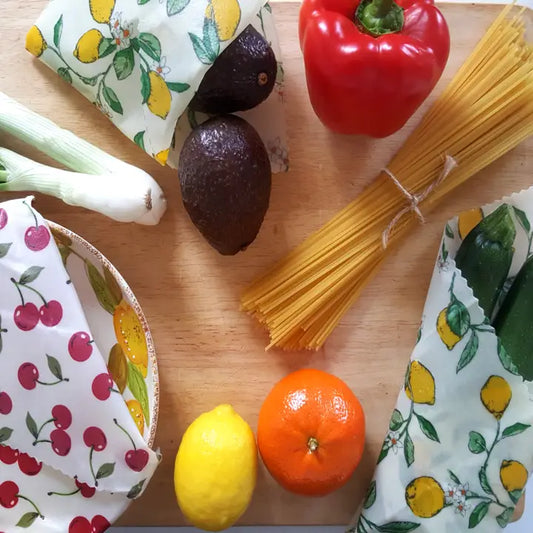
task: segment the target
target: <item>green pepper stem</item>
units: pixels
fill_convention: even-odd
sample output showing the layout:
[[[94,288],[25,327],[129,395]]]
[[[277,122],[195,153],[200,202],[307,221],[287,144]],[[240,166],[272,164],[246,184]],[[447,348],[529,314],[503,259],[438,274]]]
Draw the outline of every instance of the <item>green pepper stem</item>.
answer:
[[[394,0],[363,0],[358,6],[355,17],[357,23],[363,31],[375,37],[386,34],[399,32],[403,29],[404,19],[403,8],[398,5]]]

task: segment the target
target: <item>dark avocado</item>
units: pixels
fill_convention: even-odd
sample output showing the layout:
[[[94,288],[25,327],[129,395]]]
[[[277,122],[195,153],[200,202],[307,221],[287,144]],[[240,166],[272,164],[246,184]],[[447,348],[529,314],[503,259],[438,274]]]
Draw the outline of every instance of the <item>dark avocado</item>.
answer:
[[[234,115],[222,115],[210,119],[196,127],[185,140],[180,155],[178,170],[183,202],[192,221],[208,242],[223,255],[233,255],[247,247],[256,237],[268,208],[271,188],[271,166],[266,149],[258,133],[248,122]]]
[[[277,62],[273,51],[267,42],[250,24],[241,33],[220,55],[206,73],[196,93],[189,106],[192,110],[212,114],[221,114],[247,110],[256,106],[267,98],[273,90],[277,71]]]

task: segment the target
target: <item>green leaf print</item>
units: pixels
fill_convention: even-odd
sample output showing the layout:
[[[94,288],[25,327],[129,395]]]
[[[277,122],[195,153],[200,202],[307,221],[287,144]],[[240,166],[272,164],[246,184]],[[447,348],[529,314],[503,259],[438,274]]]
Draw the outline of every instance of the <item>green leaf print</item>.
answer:
[[[62,14],[54,26],[53,33],[53,40],[55,47],[59,47],[63,26],[63,16]]]
[[[493,495],[493,491],[488,481],[487,475],[486,472],[486,465],[484,465],[480,470],[478,475],[481,486],[485,493]]]
[[[520,375],[518,370],[514,363],[501,343],[498,338],[498,356],[502,365],[506,370],[515,375]]]
[[[461,483],[459,479],[452,470],[448,470],[449,475],[453,482],[459,485],[461,484]]]
[[[474,509],[471,514],[469,518],[469,523],[468,527],[471,529],[477,526],[483,519],[487,513],[489,508],[489,502],[480,502]]]
[[[137,0],[137,4],[139,5],[143,5],[148,3],[149,2],[151,1],[149,0]]]
[[[145,131],[141,131],[136,134],[135,135],[133,141],[134,139],[135,144],[136,144],[143,150],[145,150],[144,139],[144,137]]]
[[[467,309],[463,303],[458,300],[454,295],[452,298],[446,312],[446,321],[452,332],[459,337],[464,337],[470,326],[470,316]]]
[[[448,252],[445,245],[445,244],[443,240],[441,250],[442,260],[445,261],[446,261],[448,256]]]
[[[456,369],[456,373],[457,373],[470,363],[476,354],[479,346],[479,339],[477,334],[475,330],[472,330],[471,335],[468,341],[463,350],[460,358],[457,365]]]
[[[111,38],[103,38],[98,47],[98,58],[102,58],[112,53],[116,50],[117,46],[115,41]]]
[[[169,17],[178,14],[186,8],[190,1],[191,0],[167,0],[167,14]]]
[[[143,32],[138,35],[137,41],[141,50],[143,50],[149,57],[158,62],[161,60],[161,45],[159,39],[154,35],[150,33]]]
[[[529,424],[517,423],[514,424],[504,429],[502,433],[502,438],[504,438],[520,434],[530,427],[531,427]]]
[[[142,480],[131,488],[128,493],[127,496],[128,499],[133,499],[137,497],[142,491],[144,485],[147,479],[143,479],[145,480]]]
[[[63,381],[63,377],[62,370],[61,366],[59,362],[55,357],[48,355],[46,355],[47,359],[47,363],[50,371],[57,379]]]
[[[400,411],[396,409],[394,409],[390,419],[389,428],[390,430],[395,431],[399,430],[404,421],[403,417]]]
[[[388,454],[390,449],[386,444],[385,442],[382,447],[379,455],[377,460],[377,464],[378,464],[387,457]]]
[[[114,55],[113,62],[113,67],[118,80],[123,80],[127,78],[132,73],[135,63],[134,58],[133,47],[129,47],[119,51]]]
[[[0,243],[0,258],[2,258],[6,256],[12,244],[13,243]]]
[[[506,527],[514,512],[514,508],[512,507],[508,507],[499,515],[496,518],[497,523],[499,524],[501,528],[505,528]]]
[[[39,266],[32,266],[24,271],[19,280],[19,284],[26,285],[24,284],[30,283],[36,280],[39,275],[44,268]]]
[[[446,236],[452,239],[454,238],[454,234],[449,224],[446,224],[445,228],[445,232]]]
[[[72,77],[68,68],[64,67],[60,67],[59,69],[58,67],[57,73],[63,80],[70,84],[72,83]]]
[[[436,430],[431,422],[422,416],[415,412],[415,415],[419,423],[420,428],[426,437],[433,441],[440,442],[437,431]]]
[[[411,466],[415,459],[414,455],[415,453],[415,448],[412,440],[409,434],[406,432],[405,436],[404,445],[404,456],[408,467]]]
[[[195,52],[199,60],[203,63],[208,65],[212,64],[214,60],[213,60],[208,52],[205,47],[203,40],[197,36],[191,33],[188,34],[190,38]]]
[[[16,525],[16,527],[27,528],[28,528],[33,524],[36,519],[36,518],[40,516],[38,512],[34,511],[30,512],[28,512],[23,515],[22,516],[19,520]]]
[[[104,85],[102,90],[104,98],[106,102],[110,107],[114,111],[119,114],[123,115],[123,109],[121,104],[115,92],[111,88],[106,85]]]
[[[517,504],[521,496],[522,496],[523,490],[519,489],[515,490],[508,492],[509,495],[514,504]]]
[[[150,77],[145,69],[141,64],[141,89],[142,103],[143,105],[147,102],[150,95],[151,86]]]
[[[513,210],[519,222],[526,232],[528,235],[531,230],[531,225],[525,212],[513,206]]]
[[[97,480],[111,476],[113,474],[115,467],[115,463],[105,463],[99,468],[96,474],[96,478]]]
[[[27,412],[26,419],[26,426],[31,435],[36,439],[38,438],[39,433],[36,422],[35,421],[29,412]]]
[[[186,83],[174,82],[166,82],[166,84],[169,90],[174,92],[181,93],[187,91],[190,87],[190,85]]]
[[[0,427],[0,443],[9,440],[9,439],[14,431],[10,428],[6,427],[2,427],[1,429]]]
[[[404,533],[412,531],[418,528],[420,525],[419,523],[409,522],[404,521],[400,522],[391,522],[384,524],[378,526],[378,531],[382,533]]]
[[[138,368],[130,362],[128,362],[128,387],[133,394],[134,398],[138,400],[141,406],[147,426],[150,424],[150,417],[148,396],[146,384],[142,375]]]
[[[469,436],[468,448],[472,453],[477,454],[484,453],[487,449],[486,442],[483,436],[479,433],[475,431],[470,431]]]
[[[365,499],[363,506],[364,509],[367,509],[371,507],[374,503],[376,499],[376,484],[375,480],[373,480],[370,485],[367,491]]]
[[[208,17],[204,18],[203,34],[203,38],[206,50],[210,51],[213,62],[217,57],[219,53],[220,49],[220,43],[216,24],[214,20]]]

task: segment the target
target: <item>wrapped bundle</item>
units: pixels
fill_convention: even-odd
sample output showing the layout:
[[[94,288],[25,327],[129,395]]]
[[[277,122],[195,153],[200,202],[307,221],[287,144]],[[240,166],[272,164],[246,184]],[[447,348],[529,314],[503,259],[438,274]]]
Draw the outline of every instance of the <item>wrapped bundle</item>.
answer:
[[[522,493],[533,465],[532,439],[533,412],[530,381],[533,364],[528,346],[531,329],[531,256],[533,205],[533,187],[494,204],[462,214],[446,224],[425,305],[417,341],[406,370],[405,381],[390,419],[389,428],[378,458],[378,464],[365,501],[356,516],[351,531],[361,533],[372,531],[465,531],[475,528],[486,533],[497,531],[506,526]]]
[[[125,0],[58,0],[49,3],[27,35],[26,49],[45,63],[92,102],[128,137],[162,164],[170,163],[176,167],[182,142],[192,126],[207,117],[187,109],[205,75],[219,57],[250,24],[271,44],[278,61],[278,70],[275,89],[265,102],[245,115],[258,129],[271,153],[273,171],[286,170],[287,163],[281,98],[282,72],[278,42],[270,8],[264,0],[257,0],[241,3],[237,0],[165,0],[140,0],[136,2]],[[176,125],[181,116],[177,136]]]

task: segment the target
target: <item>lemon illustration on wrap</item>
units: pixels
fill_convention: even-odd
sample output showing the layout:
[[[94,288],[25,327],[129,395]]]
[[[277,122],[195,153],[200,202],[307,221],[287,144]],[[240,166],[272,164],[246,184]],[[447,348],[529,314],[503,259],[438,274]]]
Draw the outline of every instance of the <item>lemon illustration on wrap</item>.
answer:
[[[227,528],[236,522],[249,505],[255,487],[257,471],[257,450],[254,435],[250,427],[234,410],[230,404],[223,404],[210,411],[199,416],[185,431],[176,456],[174,475],[175,491],[179,507],[190,522],[196,527],[210,531],[219,531]]]
[[[417,516],[423,518],[431,518],[440,512],[445,507],[445,493],[441,486],[434,478],[427,476],[424,476],[413,479],[405,489],[405,500],[412,512]]]
[[[73,54],[78,60],[84,63],[92,63],[99,59],[99,47],[104,37],[98,29],[93,28],[85,32],[79,39],[75,47]]]
[[[150,83],[150,92],[147,101],[148,108],[153,114],[165,120],[170,110],[171,104],[171,94],[163,78],[156,71],[150,71],[148,75]]]
[[[470,328],[470,316],[465,305],[453,296],[450,304],[439,313],[437,320],[436,328],[440,338],[449,350],[452,350],[457,343],[461,340]]]
[[[433,405],[435,402],[435,382],[432,373],[422,364],[418,361],[415,360],[410,363],[406,374],[405,391],[409,399],[418,404],[426,404]]]
[[[238,0],[210,0],[207,6],[205,14],[206,18],[214,20],[217,30],[219,41],[225,41],[230,40],[234,35],[239,24],[241,16],[241,10]]]
[[[26,36],[26,40],[25,45],[26,50],[36,57],[40,57],[44,51],[47,48],[47,44],[40,30],[37,26],[33,25],[28,32]]]
[[[109,23],[113,10],[115,6],[115,0],[90,0],[89,3],[90,11],[93,18],[96,22],[103,23]]]
[[[164,166],[166,163],[168,159],[170,148],[168,148],[160,151],[154,155],[155,160]]]
[[[469,232],[481,221],[483,217],[483,213],[481,208],[475,208],[460,213],[458,219],[458,229],[460,238],[464,239]]]
[[[523,464],[515,460],[505,460],[501,462],[500,473],[500,477],[502,484],[510,496],[514,503],[517,503],[526,484],[528,479],[528,472]]]
[[[113,322],[116,338],[123,352],[126,356],[141,372],[143,377],[146,377],[148,364],[148,349],[144,329],[134,309],[125,300],[121,300],[115,308],[113,315]]]
[[[481,401],[485,407],[497,420],[501,419],[511,400],[512,396],[511,388],[508,382],[501,376],[492,375],[487,380],[483,386],[480,393]]]

